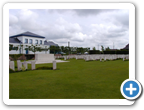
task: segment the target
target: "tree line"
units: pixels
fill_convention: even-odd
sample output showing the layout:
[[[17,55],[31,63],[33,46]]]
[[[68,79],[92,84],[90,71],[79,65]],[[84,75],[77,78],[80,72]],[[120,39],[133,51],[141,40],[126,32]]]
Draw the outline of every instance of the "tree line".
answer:
[[[101,45],[101,52],[100,50],[96,50],[96,49],[94,46],[91,51],[89,47],[87,48],[80,47],[76,47],[60,46],[49,46],[51,47],[45,46],[41,47],[40,45],[25,45],[25,48],[24,45],[13,46],[12,44],[9,44],[9,51],[14,50],[22,50],[22,54],[23,52],[23,47],[24,49],[24,50],[28,50],[33,52],[35,55],[35,52],[40,51],[38,52],[45,51],[45,54],[49,49],[50,51],[50,53],[53,54],[68,54],[66,55],[71,54],[84,54],[86,52],[90,54],[103,54],[110,53],[114,53],[113,50],[112,51],[109,47],[105,48],[103,48],[105,47]],[[129,51],[127,50],[115,50],[115,54],[116,52],[117,51]],[[111,51],[113,52],[110,52]]]
[[[47,47],[49,46],[41,47],[38,45],[32,45],[28,46],[27,44],[24,48],[24,45],[13,46],[12,44],[9,44],[9,51],[14,50],[19,51],[17,50],[22,50],[22,54],[23,52],[23,47],[24,49],[24,50],[28,50],[33,52],[35,55],[35,52],[39,51],[39,52],[43,51],[48,52],[46,51],[50,50],[50,53],[57,54],[63,54],[61,53],[66,54],[78,54],[76,53],[84,54],[85,52],[89,52],[90,48],[76,47],[61,46],[53,46]]]

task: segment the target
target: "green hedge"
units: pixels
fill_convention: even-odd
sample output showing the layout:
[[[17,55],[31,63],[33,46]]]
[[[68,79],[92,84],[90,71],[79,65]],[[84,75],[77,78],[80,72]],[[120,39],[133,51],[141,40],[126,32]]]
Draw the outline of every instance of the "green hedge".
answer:
[[[114,51],[104,51],[104,54],[129,54],[129,51],[127,50],[118,50]]]
[[[98,50],[89,50],[89,54],[99,54],[102,53]]]

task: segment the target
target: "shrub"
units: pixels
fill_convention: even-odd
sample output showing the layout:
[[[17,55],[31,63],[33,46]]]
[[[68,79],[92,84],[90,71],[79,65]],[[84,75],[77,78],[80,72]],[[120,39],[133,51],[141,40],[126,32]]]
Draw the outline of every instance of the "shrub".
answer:
[[[22,65],[21,70],[24,71],[26,70],[26,67]]]
[[[40,70],[52,70],[53,68],[52,67],[42,66],[43,67],[38,67],[35,69]]]
[[[98,50],[89,50],[89,54],[100,54],[100,51]]]

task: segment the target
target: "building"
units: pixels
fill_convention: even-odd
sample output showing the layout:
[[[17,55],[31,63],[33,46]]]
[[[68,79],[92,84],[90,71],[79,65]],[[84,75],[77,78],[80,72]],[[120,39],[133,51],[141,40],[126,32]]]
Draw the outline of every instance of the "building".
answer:
[[[129,50],[129,44],[127,44],[124,48],[120,49],[123,50]]]
[[[17,35],[11,36],[9,38],[9,44],[13,45],[13,47],[18,47],[18,48],[17,52],[16,50],[13,50],[9,51],[9,54],[34,54],[34,52],[27,50],[24,49],[28,47],[28,46],[35,45],[44,49],[45,48],[49,48],[51,46],[57,46],[59,45],[54,43],[54,42],[46,40],[45,37],[29,32],[25,32]],[[48,51],[44,51],[38,52],[40,51],[35,52],[35,54],[48,54],[50,53],[49,49]]]

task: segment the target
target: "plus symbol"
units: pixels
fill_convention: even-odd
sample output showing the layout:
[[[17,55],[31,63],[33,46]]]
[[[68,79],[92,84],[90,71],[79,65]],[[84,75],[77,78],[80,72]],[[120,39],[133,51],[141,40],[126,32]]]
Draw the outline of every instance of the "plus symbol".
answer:
[[[130,91],[130,95],[131,95],[134,93],[132,92],[137,90],[137,88],[133,88],[133,86],[134,85],[130,84],[130,88],[126,88],[126,91]]]

